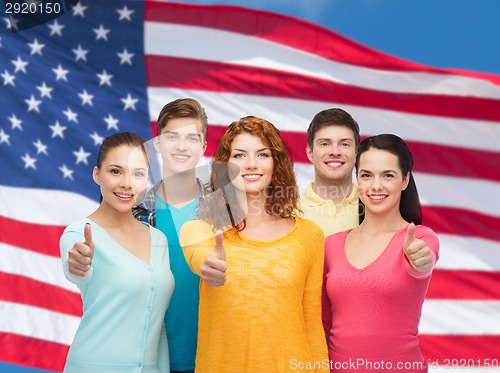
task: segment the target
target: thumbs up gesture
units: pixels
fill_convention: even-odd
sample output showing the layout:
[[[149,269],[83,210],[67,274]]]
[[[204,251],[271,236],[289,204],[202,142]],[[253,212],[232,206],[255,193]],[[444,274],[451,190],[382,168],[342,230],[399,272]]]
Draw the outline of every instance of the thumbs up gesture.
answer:
[[[91,267],[91,263],[94,255],[94,244],[92,238],[92,234],[91,225],[87,223],[84,228],[84,233],[85,241],[75,243],[73,247],[69,250],[68,255],[68,269],[70,273],[79,276],[84,277]]]
[[[218,286],[222,286],[226,281],[226,271],[227,267],[226,258],[226,254],[223,243],[223,235],[222,231],[218,230],[215,235],[216,244],[214,250],[210,253],[201,267],[201,277],[207,286],[213,287]]]
[[[420,272],[424,272],[432,269],[433,265],[433,260],[430,249],[423,240],[418,239],[414,237],[415,231],[415,223],[410,223],[408,227],[406,235],[403,244],[403,250],[410,264],[416,271]]]

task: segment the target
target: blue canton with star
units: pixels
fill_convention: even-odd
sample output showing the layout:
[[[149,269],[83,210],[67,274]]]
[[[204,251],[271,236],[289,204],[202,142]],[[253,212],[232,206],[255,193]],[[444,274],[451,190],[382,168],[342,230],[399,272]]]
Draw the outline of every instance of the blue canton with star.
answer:
[[[3,171],[0,184],[6,186],[72,191],[86,196],[95,200],[99,200],[99,190],[91,178],[92,169],[96,164],[98,150],[103,139],[117,132],[131,131],[148,140],[151,136],[147,99],[143,43],[143,23],[144,1],[81,1],[68,13],[45,24],[26,30],[12,33],[13,25],[5,14],[0,13],[0,163]]]

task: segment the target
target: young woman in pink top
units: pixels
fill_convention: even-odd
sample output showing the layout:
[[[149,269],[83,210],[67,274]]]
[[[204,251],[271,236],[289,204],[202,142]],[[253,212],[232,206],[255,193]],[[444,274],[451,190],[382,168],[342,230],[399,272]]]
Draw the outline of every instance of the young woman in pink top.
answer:
[[[325,266],[323,300],[323,322],[328,342],[331,371],[339,372],[427,372],[427,365],[420,351],[417,335],[423,301],[430,281],[432,270],[438,258],[439,243],[436,234],[429,228],[422,225],[420,204],[416,186],[411,170],[413,165],[412,155],[404,141],[396,135],[385,134],[367,138],[360,145],[356,161],[356,165],[360,204],[360,225],[356,228],[335,234],[325,239]]]

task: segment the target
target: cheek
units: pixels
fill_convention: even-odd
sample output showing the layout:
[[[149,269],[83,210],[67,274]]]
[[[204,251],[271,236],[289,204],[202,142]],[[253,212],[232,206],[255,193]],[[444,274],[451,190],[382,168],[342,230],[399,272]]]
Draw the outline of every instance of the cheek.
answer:
[[[272,174],[274,171],[274,162],[272,158],[268,158],[270,159],[265,163],[266,172],[267,171]]]
[[[240,175],[241,171],[240,163],[242,163],[234,159],[232,159],[227,162],[227,167],[228,167],[227,171],[227,175],[228,175],[230,180],[234,180],[235,179]]]
[[[365,190],[361,189],[358,188],[358,196],[360,201],[364,203],[362,204],[366,204],[367,194]]]
[[[327,153],[327,149],[328,148],[324,147],[317,146],[314,151],[313,155],[313,159],[319,160],[320,159]]]
[[[133,178],[132,181],[134,188],[137,193],[144,191],[144,190],[147,186],[147,178],[145,177],[143,178]]]
[[[198,143],[194,144],[193,143],[191,147],[190,147],[192,152],[195,154],[199,154],[203,153],[203,147]]]
[[[360,197],[366,195],[366,194],[369,189],[369,187],[366,182],[365,182],[358,180],[358,194]]]

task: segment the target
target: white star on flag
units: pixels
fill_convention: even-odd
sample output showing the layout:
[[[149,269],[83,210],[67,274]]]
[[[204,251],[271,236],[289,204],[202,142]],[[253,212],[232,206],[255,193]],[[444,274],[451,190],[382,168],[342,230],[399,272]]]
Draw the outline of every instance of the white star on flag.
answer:
[[[63,139],[64,139],[64,131],[68,128],[60,125],[59,121],[55,121],[57,122],[53,125],[49,125],[49,127],[52,131],[52,138],[59,137]]]
[[[113,75],[107,74],[106,69],[105,71],[104,69],[102,74],[97,74],[100,80],[100,86],[104,85],[108,85],[110,87],[112,86],[111,81],[111,80],[113,77]]]
[[[30,55],[39,54],[41,57],[42,55],[42,49],[46,46],[43,44],[39,44],[37,39],[35,38],[33,43],[28,43],[28,45],[31,49],[31,51]]]
[[[133,109],[131,110],[136,110],[136,109],[135,105],[138,101],[139,100],[131,97],[130,93],[129,92],[126,98],[122,98],[121,100],[124,104],[124,109],[122,110]]]
[[[84,92],[78,94],[79,96],[82,100],[82,106],[86,104],[93,106],[92,99],[93,101],[94,96],[89,94],[88,94],[86,90],[82,91]]]
[[[2,74],[1,75],[4,80],[4,86],[7,85],[12,85],[14,88],[15,84],[14,82],[15,78],[15,75],[10,75],[8,71],[6,69],[5,72]]]
[[[82,48],[80,44],[79,44],[77,49],[72,49],[76,56],[75,61],[79,61],[81,59],[85,61],[87,61],[86,55],[89,51]]]
[[[15,65],[15,69],[14,73],[21,71],[26,74],[26,67],[29,63],[25,61],[22,60],[20,56],[17,56],[19,57],[15,60],[10,61]]]
[[[12,124],[11,129],[15,129],[17,128],[21,130],[23,129],[21,125],[22,123],[22,121],[15,116],[17,115],[12,114],[10,118],[9,116],[8,119],[11,123]]]
[[[31,95],[29,100],[25,100],[25,101],[28,105],[28,112],[33,111],[33,110],[39,113],[40,113],[39,106],[43,102],[35,99],[34,95]]]
[[[31,157],[30,156],[27,152],[21,159],[25,162],[25,169],[30,168],[36,169],[36,159]]]
[[[52,99],[52,97],[51,93],[53,89],[53,88],[47,86],[45,82],[44,83],[43,81],[42,86],[38,86],[36,87],[40,92],[41,97],[47,97],[51,99]]]
[[[96,39],[94,40],[98,40],[103,39],[107,41],[108,39],[107,35],[110,31],[110,29],[105,29],[103,25],[101,23],[100,26],[98,29],[93,29],[93,30],[96,34]]]
[[[132,65],[132,61],[131,60],[134,55],[133,53],[129,53],[125,47],[122,53],[117,53],[117,54],[120,58],[120,65],[126,63]]]
[[[51,30],[50,35],[51,36],[55,35],[62,36],[62,29],[66,26],[64,25],[60,25],[56,19],[53,23],[48,25],[48,26]]]
[[[62,68],[61,64],[58,64],[58,65],[57,69],[52,69],[52,70],[56,75],[56,79],[57,81],[61,80],[68,81],[66,76],[69,72],[69,70],[66,70]]]
[[[84,6],[79,2],[74,6],[72,10],[73,10],[73,16],[80,16],[84,18],[85,16],[85,12],[88,7],[89,6]]]
[[[77,118],[78,114],[72,111],[71,108],[68,107],[64,112],[63,110],[63,114],[67,117],[68,121],[78,123],[78,119]]]
[[[83,147],[80,147],[79,151],[78,152],[74,151],[73,154],[77,157],[76,164],[78,164],[82,162],[85,164],[88,164],[88,160],[87,159],[91,154],[90,152],[86,152]]]
[[[89,136],[94,140],[94,145],[98,146],[103,142],[104,138],[101,136],[95,131]]]
[[[9,140],[11,136],[4,132],[4,130],[0,128],[0,144],[2,143],[6,143],[10,145],[10,142]]]
[[[126,20],[131,21],[131,16],[134,12],[134,10],[130,10],[125,4],[124,8],[120,9],[117,9],[118,14],[119,12],[120,18],[119,16],[119,21],[126,19]]]
[[[44,153],[42,154],[48,155],[47,149],[47,145],[43,144],[40,139],[36,139],[38,140],[32,144],[37,148],[37,154]]]
[[[117,131],[119,130],[117,125],[119,122],[118,120],[114,118],[110,113],[107,118],[104,118],[104,120],[107,124],[107,130],[112,130],[112,129]]]
[[[58,169],[63,173],[63,178],[68,178],[73,180],[73,173],[74,171],[70,169],[64,164]]]

